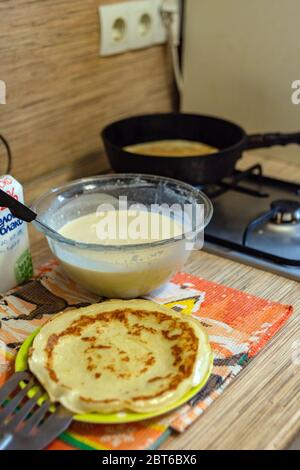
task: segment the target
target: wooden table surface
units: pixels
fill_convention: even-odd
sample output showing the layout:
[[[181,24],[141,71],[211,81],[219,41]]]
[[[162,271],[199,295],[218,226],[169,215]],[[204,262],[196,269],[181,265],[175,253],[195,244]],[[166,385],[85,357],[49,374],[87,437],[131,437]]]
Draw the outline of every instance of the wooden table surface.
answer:
[[[238,377],[202,416],[183,435],[172,435],[161,448],[178,450],[185,449],[279,449],[286,448],[300,430],[300,364],[293,364],[292,355],[295,344],[298,340],[298,356],[300,360],[300,287],[299,283],[201,251],[193,253],[184,270],[188,272],[225,285],[271,300],[293,305],[296,313],[276,336],[241,373]],[[264,164],[266,174],[300,182],[300,166],[288,165],[274,161],[270,157]],[[44,239],[30,228],[30,233],[34,264],[37,266],[50,258],[51,254]],[[251,160],[250,156],[243,159],[241,165],[247,167]]]

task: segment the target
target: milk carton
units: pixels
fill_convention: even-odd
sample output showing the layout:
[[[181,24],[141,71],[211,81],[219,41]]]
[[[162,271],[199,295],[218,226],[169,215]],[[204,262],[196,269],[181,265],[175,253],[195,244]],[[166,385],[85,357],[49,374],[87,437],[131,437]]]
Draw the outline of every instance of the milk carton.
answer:
[[[29,249],[29,244],[27,224],[14,216],[11,213],[7,208],[0,207],[0,292],[4,292],[29,279],[33,273],[32,261]],[[0,176],[0,188],[18,201],[23,202],[23,189],[20,183],[9,175]]]

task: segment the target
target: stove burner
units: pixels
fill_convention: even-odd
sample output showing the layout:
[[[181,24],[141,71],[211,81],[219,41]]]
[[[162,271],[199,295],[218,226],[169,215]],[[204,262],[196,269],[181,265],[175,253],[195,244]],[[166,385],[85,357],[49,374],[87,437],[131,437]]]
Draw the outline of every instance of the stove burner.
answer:
[[[270,210],[262,214],[253,220],[249,223],[244,231],[242,242],[244,247],[247,241],[248,235],[260,226],[261,226],[270,222],[277,224],[275,225],[291,224],[300,223],[300,203],[296,201],[290,200],[278,200],[271,203]]]
[[[264,176],[260,165],[253,165],[244,171],[235,171],[232,176],[223,180],[213,187],[202,187],[201,189],[208,192],[210,197],[214,199],[215,213],[213,218],[205,233],[205,246],[207,251],[249,264],[276,272],[296,280],[300,281],[300,184],[288,182]]]
[[[271,207],[272,213],[271,221],[277,224],[281,224],[300,223],[300,203],[296,201],[290,200],[279,200],[271,203]]]

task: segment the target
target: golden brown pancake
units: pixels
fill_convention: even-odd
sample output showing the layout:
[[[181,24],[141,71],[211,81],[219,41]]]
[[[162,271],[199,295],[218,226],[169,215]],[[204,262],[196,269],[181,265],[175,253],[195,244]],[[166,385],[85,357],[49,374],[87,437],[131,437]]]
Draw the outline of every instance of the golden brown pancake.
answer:
[[[181,157],[204,156],[215,153],[219,150],[212,146],[197,141],[181,140],[164,140],[141,143],[142,144],[134,144],[123,148],[128,152],[140,155],[150,156],[157,157]]]
[[[174,403],[180,398],[206,375],[210,367],[210,350],[207,337],[197,320],[180,314],[147,300],[133,300],[129,301],[111,300],[83,308],[63,313],[48,321],[42,328],[34,340],[29,359],[29,368],[45,388],[53,402],[61,402],[67,409],[79,414],[90,412],[110,413],[119,411],[152,412]]]

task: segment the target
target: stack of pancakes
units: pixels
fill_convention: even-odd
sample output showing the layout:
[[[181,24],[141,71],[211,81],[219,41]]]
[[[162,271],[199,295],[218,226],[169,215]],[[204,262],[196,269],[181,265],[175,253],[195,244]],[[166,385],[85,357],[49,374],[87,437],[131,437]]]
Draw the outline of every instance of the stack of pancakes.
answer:
[[[178,401],[193,387],[201,382],[210,369],[211,353],[207,337],[199,322],[193,318],[147,300],[110,300],[87,307],[59,314],[46,323],[35,338],[29,356],[29,368],[44,387],[54,402],[59,402],[74,413],[81,414],[93,412],[106,413],[129,411],[140,413],[155,412]]]

